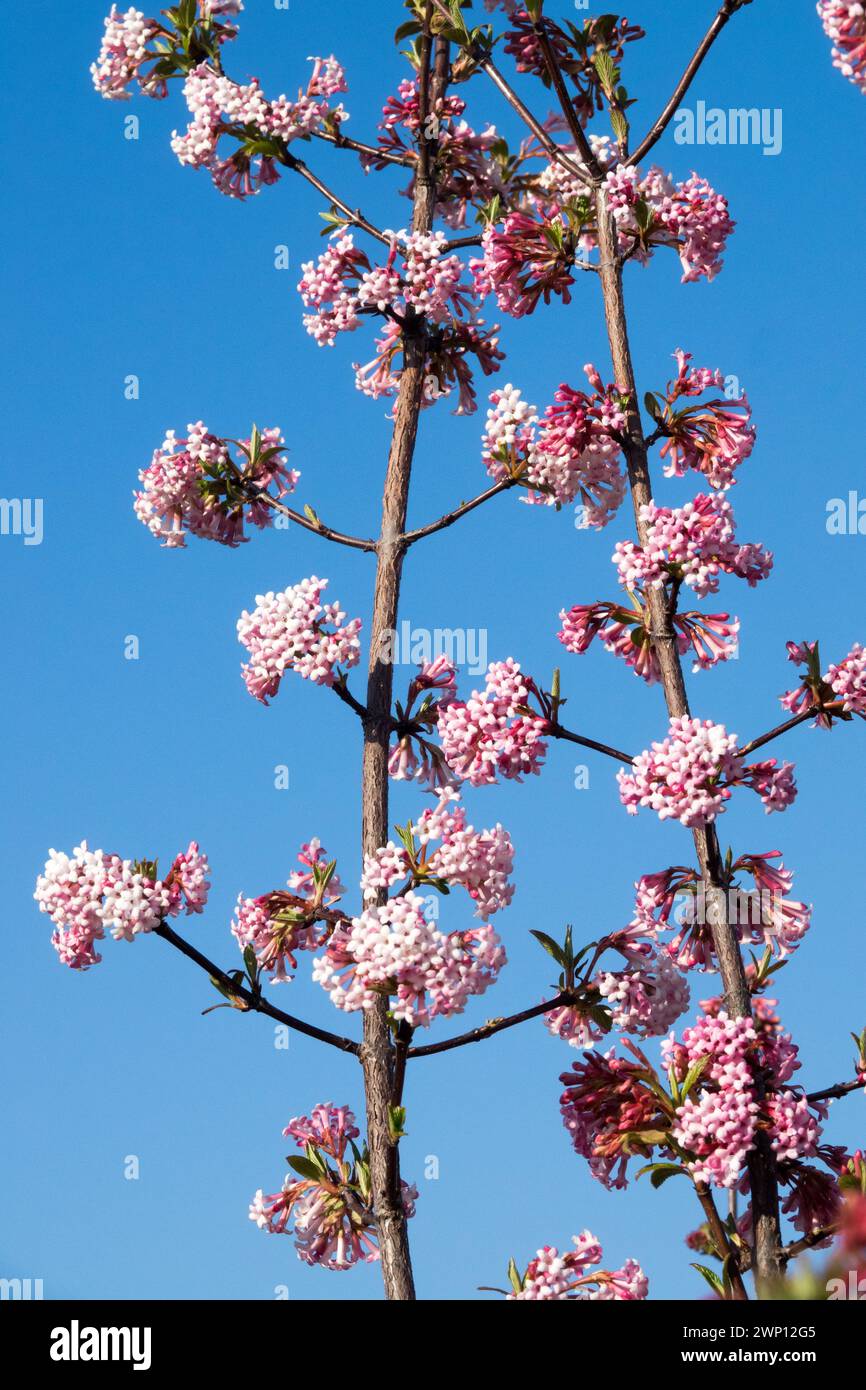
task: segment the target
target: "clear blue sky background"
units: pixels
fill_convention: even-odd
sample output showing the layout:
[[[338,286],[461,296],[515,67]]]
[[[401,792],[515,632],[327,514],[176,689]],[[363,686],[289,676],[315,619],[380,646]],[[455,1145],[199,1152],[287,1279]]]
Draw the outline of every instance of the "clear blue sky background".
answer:
[[[262,1236],[245,1215],[254,1189],[277,1190],[284,1170],[283,1124],[323,1098],[361,1108],[361,1075],[353,1061],[297,1037],[278,1052],[267,1020],[199,1012],[215,999],[204,976],[157,940],[105,945],[103,965],[81,977],[58,966],[31,891],[48,849],[88,841],[127,856],[171,856],[195,836],[211,855],[214,885],[207,917],[191,922],[190,936],[228,967],[238,963],[228,926],[235,898],[283,884],[301,840],[320,834],[349,884],[357,880],[359,729],[328,693],[290,679],[269,711],[252,702],[241,684],[234,622],[258,592],[324,573],[350,612],[369,616],[372,562],[294,530],[269,533],[235,553],[207,544],[168,554],[134,520],[130,491],[165,430],[201,418],[222,435],[279,423],[303,476],[299,494],[337,527],[374,532],[389,429],[383,406],[355,394],[349,364],[373,355],[365,331],[326,354],[304,334],[296,285],[300,264],[320,248],[316,195],[291,177],[245,206],[220,198],[206,176],[179,168],[167,140],[184,115],[178,98],[128,107],[99,101],[87,73],[101,38],[102,0],[32,0],[7,14],[0,91],[7,139],[6,386],[0,494],[45,498],[44,544],[1,538],[3,687],[4,1138],[0,1160],[0,1275],[44,1278],[46,1296],[268,1298],[284,1283],[294,1298],[379,1298],[376,1268],[339,1276],[302,1267],[289,1240]],[[626,276],[641,389],[664,383],[675,347],[739,377],[752,399],[761,439],[734,495],[742,535],[773,547],[778,569],[755,593],[730,580],[722,598],[744,620],[741,661],[693,680],[694,709],[749,737],[775,724],[790,677],[783,642],[820,635],[828,659],[862,639],[863,538],[826,535],[827,499],[866,488],[859,407],[865,300],[856,238],[866,212],[862,190],[863,98],[835,72],[812,4],[759,0],[729,27],[691,93],[712,106],[782,108],[784,149],[662,147],[661,160],[681,178],[694,167],[728,195],[738,224],[723,275],[712,285],[683,286],[671,254]],[[611,1263],[633,1254],[646,1265],[656,1297],[702,1296],[682,1238],[700,1216],[678,1185],[607,1195],[572,1153],[558,1115],[559,1075],[575,1055],[536,1023],[480,1046],[410,1068],[404,1170],[422,1189],[412,1233],[420,1295],[469,1298],[546,1242],[563,1244],[587,1225],[601,1237]],[[499,924],[511,959],[497,989],[466,1013],[466,1025],[540,1000],[551,981],[550,963],[528,936],[530,926],[587,939],[629,920],[633,879],[690,854],[686,832],[620,808],[612,762],[591,760],[589,790],[574,791],[574,751],[554,746],[543,777],[469,795],[474,824],[506,823],[518,848],[518,896]],[[797,760],[801,795],[793,810],[768,822],[756,797],[739,794],[719,828],[738,853],[780,847],[815,915],[811,935],[779,982],[784,1017],[804,1049],[806,1082],[823,1085],[851,1074],[849,1029],[863,1027],[862,770],[866,740],[861,726],[797,732],[775,751]],[[609,554],[629,515],[600,535],[575,531],[572,514],[527,508],[509,496],[415,551],[408,562],[403,613],[417,626],[486,628],[491,659],[513,654],[544,681],[563,654],[556,637],[558,609],[616,592]],[[405,71],[390,40],[401,6],[251,0],[227,62],[234,77],[258,74],[272,95],[306,81],[307,54],[336,52],[349,67],[353,133],[371,137],[380,105]],[[505,329],[509,378],[543,407],[561,379],[579,385],[586,360],[609,372],[597,284],[585,276],[570,306]],[[635,750],[664,730],[663,702],[603,651],[563,661],[570,725]],[[410,513],[419,524],[483,487],[478,418],[455,420],[445,407],[425,415]],[[627,13],[650,31],[627,60],[638,128],[653,119],[715,7],[633,3]],[[351,159],[316,145],[314,166],[386,225],[406,224],[398,176],[365,182]],[[328,1026],[338,1017],[309,977],[309,957],[278,1002]],[[496,94],[480,80],[471,89],[473,123],[513,128]],[[832,1115],[829,1135],[863,1141],[862,1100]],[[418,813],[419,797],[400,788],[394,818]],[[292,271],[274,270],[275,245],[291,247]],[[468,924],[467,909],[452,899],[444,925]],[[123,139],[130,110],[142,120],[139,142]],[[290,766],[290,791],[273,789],[277,763]],[[123,399],[127,373],[141,377],[140,400]],[[691,484],[662,484],[657,495],[684,499]],[[123,1179],[124,1156],[139,1156],[140,1180]],[[716,992],[715,981],[693,977],[695,1000]],[[140,637],[140,660],[124,660],[126,635]],[[426,1156],[439,1157],[439,1180],[423,1179]]]

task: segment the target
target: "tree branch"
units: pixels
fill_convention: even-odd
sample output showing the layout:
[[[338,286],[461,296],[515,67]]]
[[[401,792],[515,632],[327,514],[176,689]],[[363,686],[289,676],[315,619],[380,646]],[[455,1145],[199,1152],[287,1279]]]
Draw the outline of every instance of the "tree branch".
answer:
[[[633,764],[634,760],[632,756],[613,747],[572,732],[557,723],[551,723],[548,731],[553,738],[573,743],[607,755],[619,762],[629,765]]]
[[[407,1056],[409,1060],[444,1053],[474,1043],[480,1042],[500,1032],[553,1011],[574,1002],[575,997],[571,992],[565,991],[552,1000],[535,1006],[510,1017],[490,1020],[480,1027],[465,1033],[437,1043],[408,1048]]]
[[[416,152],[409,150],[402,152],[385,150],[348,137],[340,132],[336,133],[324,130],[314,130],[309,133],[315,138],[332,144],[335,148],[352,150],[362,156],[384,162],[409,168],[414,167],[417,161]]]
[[[295,1031],[358,1057],[361,1051],[361,1044],[319,1028],[284,1012],[272,1005],[262,996],[254,995],[251,990],[234,982],[223,970],[163,922],[153,932],[195,963],[210,976],[218,980],[234,996],[242,1000],[247,1006],[248,1011],[266,1015]]]
[[[628,165],[638,165],[661,138],[714,43],[734,13],[752,0],[725,0],[680,79],[671,98],[647,135],[627,161]]]
[[[731,1245],[728,1233],[717,1210],[711,1190],[705,1183],[695,1180],[695,1190],[705,1215],[719,1258],[727,1264],[733,1297],[733,1301],[749,1301],[740,1269],[739,1254]]]
[[[517,480],[509,478],[500,481],[470,501],[462,503],[456,508],[434,522],[405,534],[403,540],[407,547],[428,536],[445,529],[487,501],[515,486]]]
[[[585,166],[585,173],[590,183],[602,182],[603,174],[583,128],[576,114],[573,103],[569,96],[561,71],[542,20],[532,26],[539,43],[549,75],[570,131]]]
[[[866,1087],[866,1074],[848,1082],[841,1083],[818,1092],[807,1094],[806,1099],[809,1105],[842,1098]]]
[[[819,1228],[782,1249],[781,1254],[782,1263],[786,1264],[798,1255],[811,1249],[837,1234],[841,1228],[841,1223],[834,1223],[823,1228]]]
[[[341,199],[311,171],[304,161],[300,160],[286,149],[279,157],[284,166],[297,173],[314,187],[334,206],[344,213],[348,223],[361,229],[380,242],[390,248],[392,241],[391,237],[378,228],[363,215],[359,209],[353,209]]]
[[[792,729],[814,718],[819,711],[814,708],[810,708],[785,722],[763,735],[753,740],[737,751],[740,756],[747,756]],[[824,707],[828,713],[840,713],[843,709],[843,704],[840,700]]]
[[[250,499],[263,503],[295,524],[318,536],[338,544],[370,553],[375,553],[378,543],[372,539],[366,539],[348,535],[332,529],[320,521],[314,521],[289,507],[279,499],[274,498],[263,489],[250,488]]]

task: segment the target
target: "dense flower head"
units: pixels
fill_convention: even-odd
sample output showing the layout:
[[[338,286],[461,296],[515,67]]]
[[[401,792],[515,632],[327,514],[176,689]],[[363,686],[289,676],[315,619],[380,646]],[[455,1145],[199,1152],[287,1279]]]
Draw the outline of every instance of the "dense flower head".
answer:
[[[718,591],[720,574],[726,573],[745,579],[751,587],[767,577],[773,565],[773,554],[755,543],[737,544],[732,505],[719,493],[700,495],[684,506],[675,508],[659,507],[653,502],[641,506],[641,517],[646,529],[645,545],[629,542],[617,542],[614,555],[621,583],[627,588],[648,584],[660,586],[672,579],[682,582],[701,597]]]
[[[613,1025],[622,1032],[645,1038],[664,1036],[688,1008],[690,1000],[689,986],[682,973],[666,954],[661,954],[650,967],[639,967],[620,972],[601,972],[596,982],[602,1001],[610,1009]]]
[[[333,686],[340,673],[356,665],[360,657],[359,633],[362,625],[360,619],[346,620],[347,615],[336,602],[321,603],[328,581],[312,576],[278,594],[272,592],[257,596],[254,612],[243,612],[237,626],[239,642],[248,649],[251,658],[241,669],[249,693],[265,704],[277,693],[284,674],[290,670],[318,685]]]
[[[114,3],[104,23],[104,33],[98,58],[91,66],[90,70],[96,92],[108,99],[129,99],[129,88],[133,82],[138,81],[143,92],[154,97],[165,97],[167,84],[157,76],[144,74],[143,67],[157,56],[148,49],[148,44],[160,30],[160,24],[132,6],[122,13]]]
[[[411,891],[365,910],[333,934],[324,955],[315,962],[313,976],[329,993],[335,1006],[347,1012],[371,1008],[383,994],[390,995],[393,1016],[415,1026],[427,1026],[434,1017],[446,1017],[462,1012],[471,996],[483,994],[496,979],[506,957],[498,937],[489,925],[445,935],[427,917],[425,900]]]
[[[616,1189],[627,1186],[627,1164],[636,1153],[648,1157],[653,1151],[648,1144],[634,1137],[641,1132],[655,1133],[669,1122],[661,1111],[659,1096],[650,1083],[655,1074],[646,1057],[627,1040],[624,1044],[631,1058],[617,1057],[614,1047],[604,1053],[589,1052],[560,1078],[565,1087],[560,1104],[562,1119],[576,1153],[587,1160],[592,1174],[606,1187]]]
[[[827,35],[833,43],[832,54],[833,65],[846,77],[866,93],[866,7],[858,0],[818,0],[817,11]]]
[[[151,932],[168,917],[202,913],[210,889],[208,860],[193,841],[186,851],[178,854],[164,878],[159,878],[156,863],[127,861],[99,850],[91,851],[85,841],[68,856],[52,849],[43,874],[38,877],[34,897],[43,913],[49,916],[56,928],[51,941],[63,964],[82,971],[102,959],[94,947],[108,929],[114,938],[132,941],[139,934]]]
[[[602,1259],[602,1246],[588,1230],[571,1239],[575,1248],[561,1254],[556,1247],[546,1246],[540,1249],[521,1278],[512,1267],[512,1291],[507,1296],[510,1300],[543,1301],[559,1300],[594,1301],[613,1300],[630,1301],[646,1299],[648,1291],[648,1281],[641,1267],[632,1259],[627,1260],[621,1269],[613,1272],[595,1269]]]
[[[768,813],[786,810],[797,796],[793,763],[778,764],[774,758],[746,766],[738,751],[738,739],[721,725],[686,716],[671,718],[668,737],[636,756],[629,772],[622,768],[617,775],[621,800],[630,814],[637,814],[640,807],[655,810],[661,820],[674,818],[688,828],[711,824],[724,809],[733,787],[739,785],[750,787],[760,796]]]
[[[306,87],[294,100],[283,95],[269,102],[256,78],[245,84],[235,83],[206,61],[199,63],[187,76],[183,91],[191,120],[185,132],[172,132],[172,148],[181,164],[208,170],[219,192],[242,199],[279,180],[278,165],[288,162],[287,148],[293,140],[307,138],[327,123],[337,128],[349,118],[342,105],[332,107],[332,97],[348,90],[343,69],[334,57],[310,59],[314,69]],[[221,152],[221,143],[226,136],[239,142],[227,158]]]
[[[478,313],[477,297],[458,255],[449,253],[445,233],[389,232],[390,246],[385,265],[376,265],[355,245],[353,234],[339,228],[318,260],[305,263],[298,288],[307,311],[304,324],[319,346],[333,346],[339,333],[356,331],[367,314],[385,318],[385,329],[377,344],[376,356],[367,364],[355,364],[357,388],[374,399],[393,397],[400,381],[397,360],[404,348],[404,332],[423,337],[427,347],[427,380],[423,403],[426,408],[457,390],[459,398],[458,413],[471,413],[477,408],[468,358],[474,356],[485,376],[497,370],[502,357],[495,328],[489,330]]]
[[[287,1176],[280,1192],[266,1195],[260,1188],[250,1206],[249,1215],[259,1228],[273,1234],[293,1234],[298,1257],[305,1263],[339,1271],[379,1259],[378,1229],[373,1204],[369,1162],[366,1147],[360,1151],[354,1141],[361,1136],[351,1109],[326,1103],[315,1106],[311,1115],[293,1118],[283,1132],[304,1150],[304,1158],[287,1162],[301,1177]],[[418,1190],[402,1181],[400,1190],[406,1218],[414,1216]]]
[[[604,388],[593,366],[585,369],[594,392],[591,396],[562,383],[541,421],[534,406],[529,406],[511,384],[491,393],[482,454],[488,473],[497,481],[513,478],[526,488],[525,502],[559,507],[581,498],[586,525],[602,528],[616,513],[625,495],[625,479],[622,464],[622,432],[626,424],[622,398],[615,387]]]
[[[713,490],[725,490],[734,484],[736,469],[751,455],[757,433],[751,422],[751,409],[744,393],[736,399],[714,398],[696,405],[677,406],[677,402],[702,395],[709,390],[725,390],[725,379],[721,372],[690,367],[691,355],[679,349],[675,354],[679,369],[677,378],[668,384],[666,395],[656,405],[656,417],[666,437],[660,453],[665,460],[665,476],[682,477],[690,469],[703,474]]]
[[[237,457],[232,459],[231,442],[210,433],[202,421],[188,426],[187,437],[178,439],[174,431],[169,431],[160,449],[155,451],[150,465],[138,474],[143,488],[134,494],[134,511],[141,522],[167,547],[185,547],[187,533],[233,547],[247,540],[245,525],[253,525],[261,529],[272,525],[274,511],[261,495],[273,486],[278,500],[294,490],[301,473],[287,468],[285,442],[279,428],[255,429],[250,439],[235,444]]]
[[[444,758],[455,774],[476,786],[494,783],[498,776],[519,781],[525,775],[539,773],[548,748],[544,739],[548,724],[547,718],[532,712],[527,702],[537,690],[531,678],[524,676],[518,663],[509,658],[489,666],[484,691],[474,691],[467,702],[452,701],[439,711],[438,724]]]
[[[607,651],[623,659],[632,670],[650,685],[661,679],[661,671],[645,608],[645,595],[634,588],[631,607],[611,602],[598,602],[561,611],[559,615],[563,625],[557,636],[568,651],[580,655],[585,653],[597,636]],[[739,620],[726,613],[710,614],[692,611],[676,613],[672,619],[679,655],[684,656],[691,650],[693,654],[693,672],[708,669],[720,662],[735,659],[738,653]]]
[[[839,663],[829,667],[826,679],[836,697],[841,700],[846,712],[866,717],[866,648],[856,642],[848,655]]]

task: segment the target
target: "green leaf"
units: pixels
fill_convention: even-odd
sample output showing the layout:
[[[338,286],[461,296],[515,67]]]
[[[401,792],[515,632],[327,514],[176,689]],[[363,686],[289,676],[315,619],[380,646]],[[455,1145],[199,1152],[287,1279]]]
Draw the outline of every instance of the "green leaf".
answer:
[[[710,1060],[709,1056],[705,1056],[698,1059],[689,1069],[680,1089],[680,1093],[681,1101],[685,1101],[690,1092],[704,1072],[709,1064]]]
[[[316,1182],[320,1182],[322,1175],[322,1171],[319,1165],[307,1157],[293,1156],[287,1160],[290,1167],[301,1176]]]
[[[659,1163],[645,1166],[638,1172],[637,1177],[639,1178],[646,1173],[650,1173],[651,1186],[656,1190],[660,1189],[669,1179],[678,1175],[688,1176],[687,1170],[675,1164],[669,1163]]]
[[[693,1263],[691,1267],[700,1273],[714,1292],[723,1299],[725,1295],[725,1286],[721,1277],[714,1271],[700,1264]]]
[[[514,1292],[519,1293],[523,1291],[523,1282],[513,1257],[509,1260],[508,1271],[508,1277]]]
[[[257,983],[258,973],[258,963],[253,945],[247,945],[243,953],[243,957],[251,984],[255,987]]]
[[[530,934],[540,943],[543,948],[563,969],[566,968],[566,960],[562,948],[550,936],[543,932],[536,930],[531,930]]]
[[[392,1142],[396,1144],[404,1137],[406,1133],[404,1128],[406,1119],[406,1108],[402,1106],[389,1105],[388,1110],[388,1118],[389,1136]]]
[[[417,20],[409,20],[400,25],[396,31],[394,37],[395,44],[399,44],[405,39],[420,32],[421,27]]]

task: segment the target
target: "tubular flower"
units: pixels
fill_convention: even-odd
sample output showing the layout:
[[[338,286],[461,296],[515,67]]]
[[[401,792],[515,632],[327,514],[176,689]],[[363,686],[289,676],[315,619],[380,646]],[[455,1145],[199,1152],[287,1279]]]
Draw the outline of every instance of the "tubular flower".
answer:
[[[831,729],[834,719],[849,721],[855,716],[866,718],[866,649],[856,642],[848,654],[838,665],[833,665],[822,675],[818,641],[798,644],[790,641],[786,644],[789,660],[805,668],[799,686],[781,696],[781,704],[795,716],[811,712],[815,713],[815,727]]]
[[[346,615],[336,602],[324,604],[320,601],[329,581],[312,576],[278,594],[258,595],[254,612],[243,612],[237,626],[239,641],[250,653],[250,660],[241,669],[249,693],[265,704],[278,692],[284,674],[289,670],[319,685],[334,686],[341,672],[356,665],[360,657],[359,633],[362,625],[360,618],[346,621]]]
[[[445,760],[455,774],[476,786],[494,783],[499,776],[520,781],[525,774],[539,774],[547,749],[544,736],[548,726],[547,718],[533,712],[527,702],[539,693],[532,679],[522,675],[519,664],[509,658],[489,666],[484,692],[474,691],[467,702],[453,701],[439,710],[438,725]]]
[[[827,35],[833,44],[832,55],[833,65],[846,77],[866,93],[866,9],[860,0],[818,0],[817,11]]]
[[[230,441],[211,434],[202,422],[188,425],[188,438],[178,440],[174,432],[169,431],[161,448],[154,453],[150,466],[139,473],[142,490],[135,493],[134,513],[166,547],[185,547],[187,533],[233,547],[247,540],[245,524],[264,529],[272,524],[273,510],[263,495],[274,485],[278,500],[294,490],[301,474],[285,465],[285,443],[279,429],[254,430],[250,439],[236,443],[237,459],[231,459]]]
[[[426,919],[424,899],[410,891],[379,906],[371,906],[334,933],[323,956],[314,963],[313,978],[329,992],[335,1006],[346,1011],[369,1009],[383,994],[392,996],[391,1011],[395,1019],[401,1019],[413,1026],[427,1026],[433,1018],[462,1012],[470,996],[483,994],[495,980],[506,957],[495,931],[487,925],[445,936]]]
[[[202,913],[210,889],[208,860],[194,841],[186,851],[177,855],[164,879],[158,877],[157,863],[131,861],[88,848],[85,841],[74,850],[71,858],[52,849],[43,874],[38,877],[34,896],[41,910],[49,916],[56,928],[51,940],[62,962],[72,968],[84,970],[102,959],[94,947],[108,928],[115,939],[133,940],[137,935],[155,930],[167,917]]]
[[[743,578],[753,587],[768,576],[773,564],[773,554],[755,543],[737,545],[733,513],[730,503],[718,494],[703,494],[681,508],[661,508],[652,503],[641,506],[641,516],[647,527],[646,546],[642,547],[630,542],[617,542],[613,559],[618,569],[620,582],[628,589],[640,584],[662,585],[671,580],[686,584],[701,598],[718,591],[720,574],[725,573]]]
[[[690,367],[691,355],[680,350],[675,353],[679,369],[677,378],[668,384],[666,395],[660,398],[651,397],[654,417],[666,439],[660,453],[666,461],[665,476],[683,477],[688,469],[704,474],[713,490],[724,490],[736,483],[735,470],[752,454],[757,430],[751,423],[751,409],[745,395],[733,400],[715,398],[700,404],[675,408],[678,401],[703,395],[708,390],[724,390],[725,379],[721,372]]]
[[[458,781],[445,762],[441,752],[427,737],[436,728],[440,711],[456,698],[456,669],[447,657],[441,655],[430,662],[421,662],[418,675],[410,681],[405,705],[398,703],[396,707],[397,720],[396,739],[389,751],[389,775],[396,780],[419,781],[431,791],[445,791],[454,788]]]
[[[690,1000],[689,986],[681,973],[667,955],[660,955],[651,968],[638,968],[616,973],[604,972],[598,976],[596,984],[604,1004],[610,1009],[613,1023],[620,1031],[644,1038],[664,1036],[688,1008]]]
[[[560,1254],[556,1247],[543,1247],[529,1264],[522,1277],[518,1274],[512,1260],[511,1270],[512,1290],[507,1299],[532,1301],[551,1300],[591,1301],[614,1300],[632,1301],[646,1299],[648,1291],[648,1281],[640,1266],[632,1259],[627,1260],[622,1268],[614,1272],[595,1270],[602,1258],[602,1246],[588,1230],[572,1238],[575,1249]]]
[[[342,886],[334,871],[335,861],[328,862],[326,853],[316,838],[301,847],[298,858],[302,868],[291,873],[288,880],[288,891],[271,892],[254,899],[239,897],[231,930],[241,950],[252,947],[259,967],[269,975],[273,983],[289,982],[297,968],[296,951],[316,951],[326,942],[332,931],[328,911],[342,896]]]
[[[638,589],[630,590],[633,606],[629,608],[612,602],[599,602],[560,611],[563,626],[557,635],[567,650],[575,654],[584,654],[597,636],[607,651],[623,659],[635,673],[651,685],[661,679],[659,663],[649,631],[644,605],[644,595]],[[674,614],[673,623],[680,655],[685,655],[691,647],[695,657],[693,671],[705,670],[720,662],[735,659],[738,652],[739,620],[726,613],[709,615],[694,611]]]
[[[655,1074],[647,1058],[627,1039],[624,1045],[635,1061],[616,1056],[614,1048],[603,1054],[589,1052],[560,1078],[565,1087],[561,1100],[561,1114],[576,1153],[587,1159],[593,1176],[609,1188],[624,1188],[627,1184],[627,1164],[634,1155],[650,1156],[655,1138],[639,1139],[640,1133],[655,1136],[669,1128],[671,1118],[662,1110],[659,1096],[653,1088]]]
[[[351,1109],[323,1103],[315,1107],[311,1116],[292,1119],[284,1131],[304,1152],[304,1158],[287,1160],[300,1178],[287,1177],[280,1192],[268,1195],[259,1189],[249,1211],[250,1219],[270,1234],[293,1234],[299,1258],[309,1265],[319,1265],[332,1270],[346,1270],[361,1262],[379,1260],[378,1231],[373,1206],[369,1162],[366,1146],[360,1152],[354,1141],[360,1135]],[[406,1217],[414,1216],[417,1189],[402,1182],[402,1199]]]

